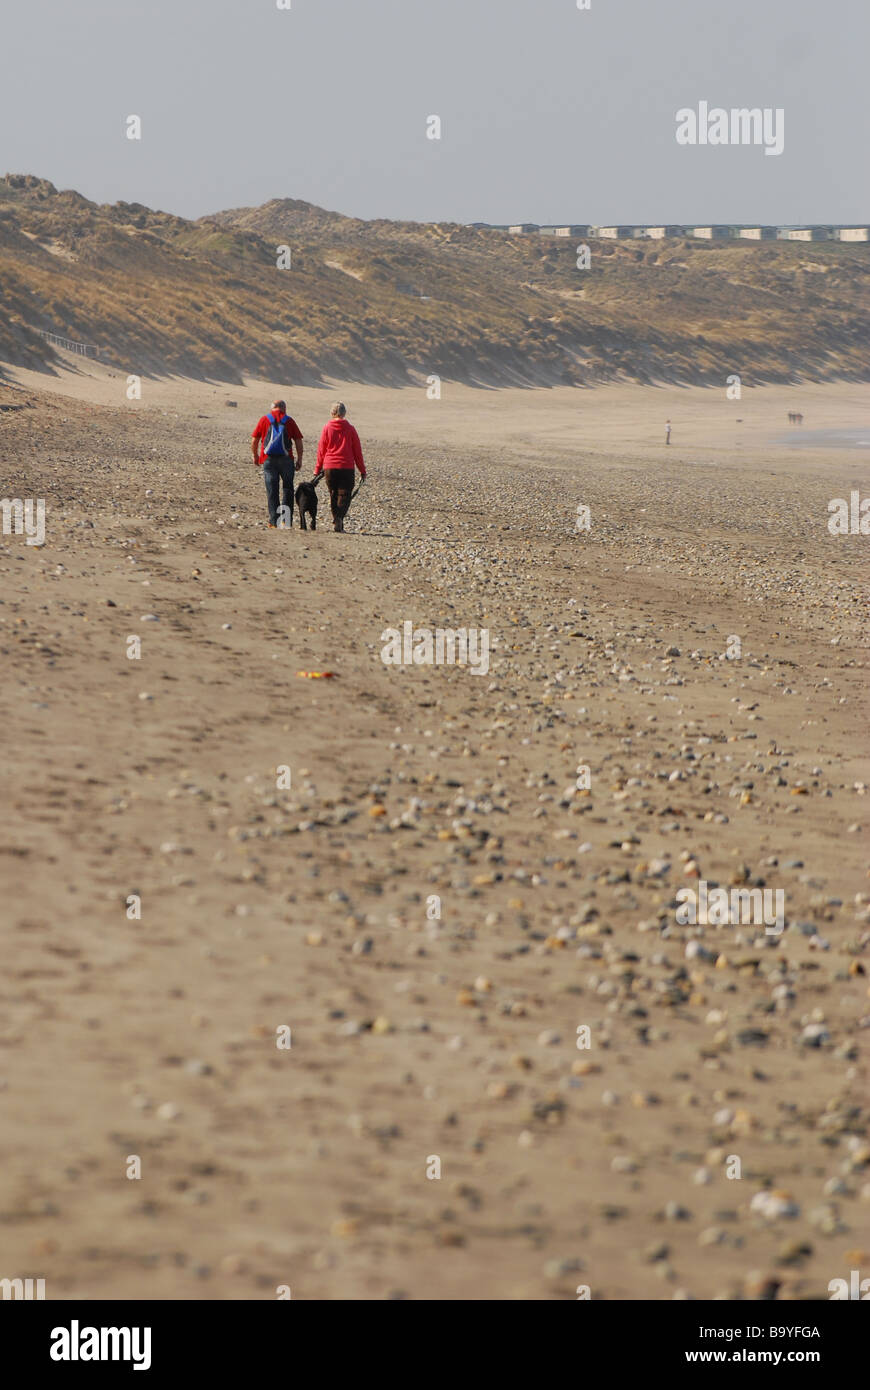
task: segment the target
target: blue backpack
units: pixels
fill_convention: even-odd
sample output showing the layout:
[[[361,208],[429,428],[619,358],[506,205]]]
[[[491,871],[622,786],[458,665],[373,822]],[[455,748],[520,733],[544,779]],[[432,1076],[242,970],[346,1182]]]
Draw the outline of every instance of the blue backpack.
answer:
[[[285,424],[288,417],[286,415],[283,421],[279,421],[275,415],[268,413],[266,417],[270,425],[269,434],[264,445],[264,453],[267,458],[288,457],[288,451],[285,441]]]

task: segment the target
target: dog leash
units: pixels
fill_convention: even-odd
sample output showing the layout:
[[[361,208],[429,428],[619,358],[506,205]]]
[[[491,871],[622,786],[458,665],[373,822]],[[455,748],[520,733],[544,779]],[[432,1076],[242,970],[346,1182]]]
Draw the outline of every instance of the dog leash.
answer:
[[[361,478],[359,483],[356,486],[352,492],[349,501],[352,501],[357,495],[361,488],[363,479]],[[323,471],[310,481],[315,487],[325,476],[325,471]]]
[[[348,502],[348,510],[351,503],[360,491],[364,479],[361,477],[359,482],[352,492]],[[310,481],[316,487],[320,480],[325,477],[325,471],[323,471]]]

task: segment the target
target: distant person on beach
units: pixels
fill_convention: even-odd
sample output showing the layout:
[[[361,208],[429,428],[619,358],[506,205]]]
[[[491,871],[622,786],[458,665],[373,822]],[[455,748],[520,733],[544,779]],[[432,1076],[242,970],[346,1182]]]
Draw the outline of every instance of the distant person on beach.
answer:
[[[286,414],[286,402],[281,399],[274,401],[270,412],[260,418],[252,434],[252,453],[255,466],[262,466],[267,498],[270,529],[278,528],[279,502],[279,486],[282,492],[282,517],[287,528],[292,527],[295,470],[301,468],[303,453],[303,436],[294,419]],[[294,464],[293,449],[295,441],[297,459]]]
[[[666,422],[666,444],[669,445],[671,437],[671,423],[669,419]]]
[[[343,533],[345,516],[349,507],[355,479],[355,469],[359,470],[361,482],[365,480],[366,470],[358,431],[346,418],[346,406],[337,401],[332,407],[330,420],[324,427],[319,443],[314,477],[324,471],[330,498],[334,531]]]

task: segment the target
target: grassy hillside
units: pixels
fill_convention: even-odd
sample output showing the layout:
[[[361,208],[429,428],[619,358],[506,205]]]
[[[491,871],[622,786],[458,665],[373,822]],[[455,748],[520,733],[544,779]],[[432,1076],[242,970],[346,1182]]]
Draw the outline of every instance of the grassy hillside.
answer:
[[[246,373],[310,385],[327,376],[397,384],[429,373],[484,385],[580,384],[619,379],[717,384],[736,370],[746,384],[794,379],[870,378],[870,249],[862,245],[765,243],[704,244],[687,239],[609,244],[593,241],[591,270],[576,269],[576,243],[446,225],[358,221],[289,199],[191,221],[126,203],[102,206],[31,176],[11,175],[0,183],[0,360],[29,365],[50,362],[54,353],[32,330],[41,329],[100,346],[102,358],[130,372],[240,380]],[[291,247],[292,269],[276,269],[279,245]]]

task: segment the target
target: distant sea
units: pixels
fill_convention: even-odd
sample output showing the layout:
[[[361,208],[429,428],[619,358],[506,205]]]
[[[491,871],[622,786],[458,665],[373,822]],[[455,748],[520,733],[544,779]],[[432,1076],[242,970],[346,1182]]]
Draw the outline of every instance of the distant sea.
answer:
[[[866,427],[817,430],[812,431],[800,429],[792,431],[777,438],[776,443],[790,447],[838,448],[855,449],[861,448],[870,449],[870,423]]]

